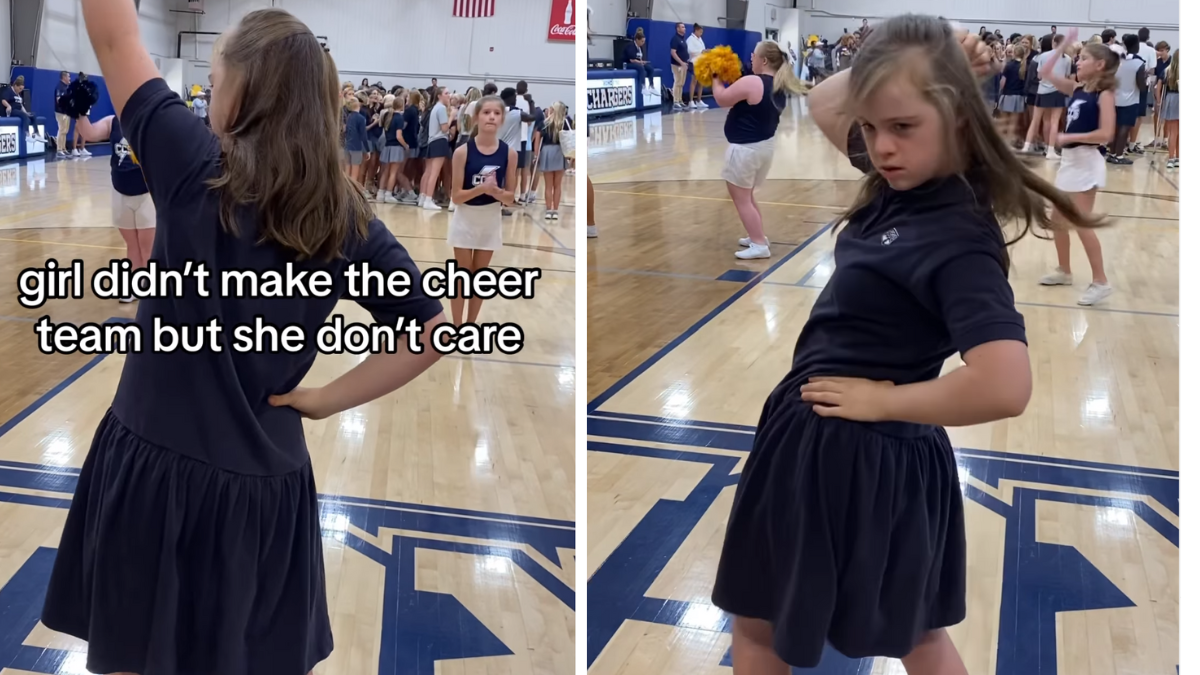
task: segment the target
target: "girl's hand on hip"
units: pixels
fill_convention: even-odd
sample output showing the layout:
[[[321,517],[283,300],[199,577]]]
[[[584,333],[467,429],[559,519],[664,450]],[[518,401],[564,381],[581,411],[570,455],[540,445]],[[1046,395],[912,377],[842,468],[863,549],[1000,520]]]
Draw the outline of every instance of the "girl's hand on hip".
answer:
[[[291,407],[301,413],[303,417],[316,420],[324,419],[335,412],[324,403],[323,388],[316,388],[298,387],[286,394],[269,396],[268,403],[275,407]]]
[[[813,404],[814,412],[823,417],[835,417],[866,422],[888,421],[889,417],[889,401],[894,392],[894,383],[855,378],[833,377],[814,377],[801,387],[802,400]]]

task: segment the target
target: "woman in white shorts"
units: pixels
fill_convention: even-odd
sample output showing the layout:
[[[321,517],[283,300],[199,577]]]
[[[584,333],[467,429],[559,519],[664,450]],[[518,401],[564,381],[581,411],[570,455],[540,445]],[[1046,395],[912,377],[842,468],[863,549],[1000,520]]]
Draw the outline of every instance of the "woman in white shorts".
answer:
[[[769,242],[764,233],[761,213],[754,199],[754,190],[765,182],[773,159],[774,137],[788,94],[800,94],[802,86],[787,63],[787,56],[774,41],[765,41],[758,44],[751,57],[753,76],[743,77],[727,87],[715,78],[713,84],[714,101],[722,107],[730,107],[724,129],[729,145],[722,176],[748,235],[738,241],[745,248],[734,253],[740,259],[770,258]]]
[[[81,115],[75,124],[79,134],[86,142],[109,141],[111,152],[110,166],[113,189],[112,200],[112,219],[126,244],[127,256],[135,270],[146,266],[152,251],[156,229],[156,211],[143,175],[129,144],[122,132],[119,119],[115,116],[108,116],[93,124],[85,115]],[[134,302],[134,296],[126,296],[119,300],[124,303]]]
[[[502,207],[514,204],[518,164],[516,151],[498,138],[498,132],[506,114],[504,102],[498,96],[487,96],[478,101],[472,117],[472,137],[466,144],[457,148],[452,156],[452,202],[457,205],[451,217],[447,240],[454,250],[457,266],[470,271],[485,269],[490,263],[493,253],[502,246]],[[462,297],[452,297],[452,322],[462,326],[464,305]],[[475,324],[482,304],[482,298],[471,297],[465,321]]]

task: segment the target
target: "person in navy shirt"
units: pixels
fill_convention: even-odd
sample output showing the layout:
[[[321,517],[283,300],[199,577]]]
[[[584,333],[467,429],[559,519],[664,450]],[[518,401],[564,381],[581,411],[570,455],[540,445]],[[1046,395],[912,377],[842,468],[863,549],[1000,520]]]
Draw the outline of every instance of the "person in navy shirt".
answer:
[[[403,170],[409,182],[413,187],[408,193],[400,197],[401,202],[407,204],[418,204],[420,200],[416,188],[423,173],[424,159],[420,156],[419,137],[422,124],[421,120],[425,104],[424,92],[414,89],[408,92],[408,103],[403,114],[403,134],[407,151],[407,159]]]
[[[361,186],[363,182],[363,166],[365,155],[368,150],[367,119],[362,113],[362,104],[357,98],[352,98],[347,101],[346,108],[349,114],[346,118],[346,142],[345,147],[347,155],[346,159],[350,178]]]
[[[124,134],[118,117],[109,115],[92,124],[87,116],[80,116],[77,121],[76,132],[88,142],[108,142],[110,149],[110,171],[113,190],[111,202],[112,220],[126,244],[127,256],[133,268],[138,269],[146,266],[152,253],[156,230],[157,213],[140,167]],[[134,302],[135,298],[132,294],[124,294],[120,300],[124,303]]]
[[[653,68],[646,50],[646,41],[643,29],[638,27],[632,41],[625,46],[623,55],[624,67],[636,71],[639,77],[643,79],[643,89],[648,93],[652,91],[653,73]]]
[[[687,43],[686,26],[682,21],[676,24],[676,34],[672,37],[670,46],[671,64],[673,79],[672,91],[673,105],[673,110],[677,111],[684,110],[683,93],[690,65]]]
[[[1021,220],[1024,228],[1051,225],[1042,206],[1047,199],[1078,227],[1097,224],[1073,208],[1070,200],[1024,166],[1000,136],[978,91],[979,79],[992,76],[992,52],[975,37],[931,16],[901,15],[874,28],[851,69],[835,75],[808,93],[812,119],[843,152],[858,122],[869,159],[859,195],[843,216],[834,247],[836,266],[796,344],[791,369],[767,399],[735,494],[713,590],[713,604],[733,615],[733,667],[739,672],[786,672],[786,667],[815,668],[828,644],[847,657],[898,657],[910,673],[966,673],[945,628],[965,619],[967,558],[962,494],[954,452],[943,427],[981,424],[1020,415],[1030,399],[1032,380],[1024,324],[1006,277],[1009,259],[1000,221]],[[965,364],[942,376],[945,360],[960,352]],[[948,92],[951,100],[935,99],[928,92]]]
[[[446,320],[440,303],[423,294],[420,269],[338,166],[335,63],[308,27],[280,8],[250,12],[213,49],[211,131],[161,78],[140,38],[137,12],[132,1],[82,0],[82,12],[116,114],[162,220],[151,258],[163,267],[182,270],[187,262],[204,263],[212,274],[204,296],[190,274],[181,297],[142,297],[136,323],[150,337],[156,320],[179,328],[217,321],[225,328],[218,348],[156,352],[148,348],[126,356],[112,408],[104,415],[80,473],[48,585],[41,620],[48,627],[88,642],[86,670],[99,673],[258,673],[305,675],[331,654],[333,643],[327,604],[318,496],[302,418],[323,419],[385,395],[415,379],[439,359],[428,332]],[[410,353],[403,338],[395,352],[370,354],[346,374],[318,388],[299,387],[316,358],[316,333],[343,298],[358,303],[381,325],[423,324],[421,354]],[[283,271],[289,262],[302,272],[329,274],[331,292],[307,297],[223,297],[219,277],[224,270]],[[299,326],[308,339],[300,351],[237,352],[231,331],[258,318],[273,326]],[[350,297],[345,270],[364,264],[385,276],[403,270],[413,281],[406,296],[376,291]]]
[[[24,82],[24,76],[17,76],[9,86],[0,91],[0,104],[3,108],[6,116],[19,118],[21,135],[27,134],[32,138],[38,138],[39,134],[30,113],[24,105],[23,93],[25,89]]]
[[[452,213],[447,238],[459,267],[470,270],[487,269],[493,254],[502,247],[502,207],[515,203],[518,165],[517,150],[499,138],[499,132],[507,113],[506,102],[499,97],[493,95],[481,98],[474,109],[472,137],[466,145],[457,148],[452,158],[452,201],[457,207]],[[477,322],[483,299],[478,297],[470,297],[464,320],[469,323]],[[452,322],[461,326],[464,319],[464,303],[462,298],[451,298]]]
[[[55,108],[55,114],[58,130],[56,137],[56,143],[57,147],[56,158],[63,159],[68,158],[67,145],[68,134],[71,130],[72,119],[64,110],[62,101],[70,89],[71,77],[69,71],[61,71],[60,80],[56,85],[54,94]],[[76,128],[74,138],[75,144],[77,149],[80,135]]]

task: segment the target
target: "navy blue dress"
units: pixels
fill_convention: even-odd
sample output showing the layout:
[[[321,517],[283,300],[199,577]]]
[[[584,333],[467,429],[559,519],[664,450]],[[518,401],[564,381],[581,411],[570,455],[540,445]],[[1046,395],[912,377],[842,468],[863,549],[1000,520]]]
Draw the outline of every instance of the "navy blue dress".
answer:
[[[305,675],[333,649],[327,606],[317,493],[300,414],[295,409],[270,407],[268,396],[288,392],[300,383],[316,357],[315,346],[300,353],[237,353],[227,338],[221,351],[128,354],[112,406],[100,424],[84,464],[65,525],[41,619],[47,627],[88,641],[87,670],[104,673],[256,675]],[[168,268],[182,269],[186,260],[205,261],[217,280],[222,270],[280,270],[296,256],[276,243],[258,244],[257,207],[241,209],[238,235],[228,233],[219,222],[219,195],[204,184],[220,172],[218,139],[160,78],[139,87],[122,110],[121,127],[140,162],[159,217],[152,258]],[[198,297],[193,287],[181,298],[146,298],[141,301],[136,321],[151,340],[154,316],[174,325],[201,324],[216,316],[227,331],[260,315],[273,325],[300,324],[314,346],[315,333],[347,290],[342,270],[349,264],[366,261],[377,270],[407,269],[416,289],[409,297],[356,298],[378,322],[393,324],[402,316],[425,322],[441,312],[441,304],[420,294],[419,271],[405,250],[378,220],[371,220],[366,238],[353,236],[343,245],[344,258],[298,262],[301,269],[329,271],[337,290],[326,298],[276,299],[222,298],[215,283],[209,298]]]
[[[1006,278],[1004,242],[981,181],[954,175],[902,193],[885,185],[870,205],[852,217],[835,243],[836,270],[818,299],[797,342],[792,367],[764,404],[753,447],[739,480],[713,592],[713,604],[734,615],[765,620],[774,626],[774,650],[794,667],[815,668],[827,643],[851,658],[907,656],[926,631],[956,624],[965,618],[966,552],[963,506],[954,453],[944,428],[903,422],[865,423],[818,416],[801,397],[800,387],[814,376],[844,376],[906,384],[936,379],[947,357],[993,340],[1025,340],[1024,323]]]

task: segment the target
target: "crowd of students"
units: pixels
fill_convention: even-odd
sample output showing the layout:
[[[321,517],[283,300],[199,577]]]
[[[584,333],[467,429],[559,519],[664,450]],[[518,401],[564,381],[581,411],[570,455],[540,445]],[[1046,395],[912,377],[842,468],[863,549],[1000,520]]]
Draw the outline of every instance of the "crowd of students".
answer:
[[[343,161],[347,172],[373,202],[412,205],[432,211],[458,208],[452,201],[452,155],[477,133],[476,108],[483,97],[499,96],[506,109],[498,137],[517,153],[518,167],[515,204],[526,205],[536,203],[539,185],[544,177],[545,220],[559,218],[562,178],[571,167],[560,146],[563,132],[574,128],[566,104],[557,101],[545,108],[537,106],[524,81],[502,90],[490,82],[460,94],[439,86],[435,77],[428,88],[408,88],[397,85],[388,90],[381,83],[371,84],[365,78],[357,89],[351,82],[343,83]],[[503,208],[503,215],[512,215],[512,208]]]

